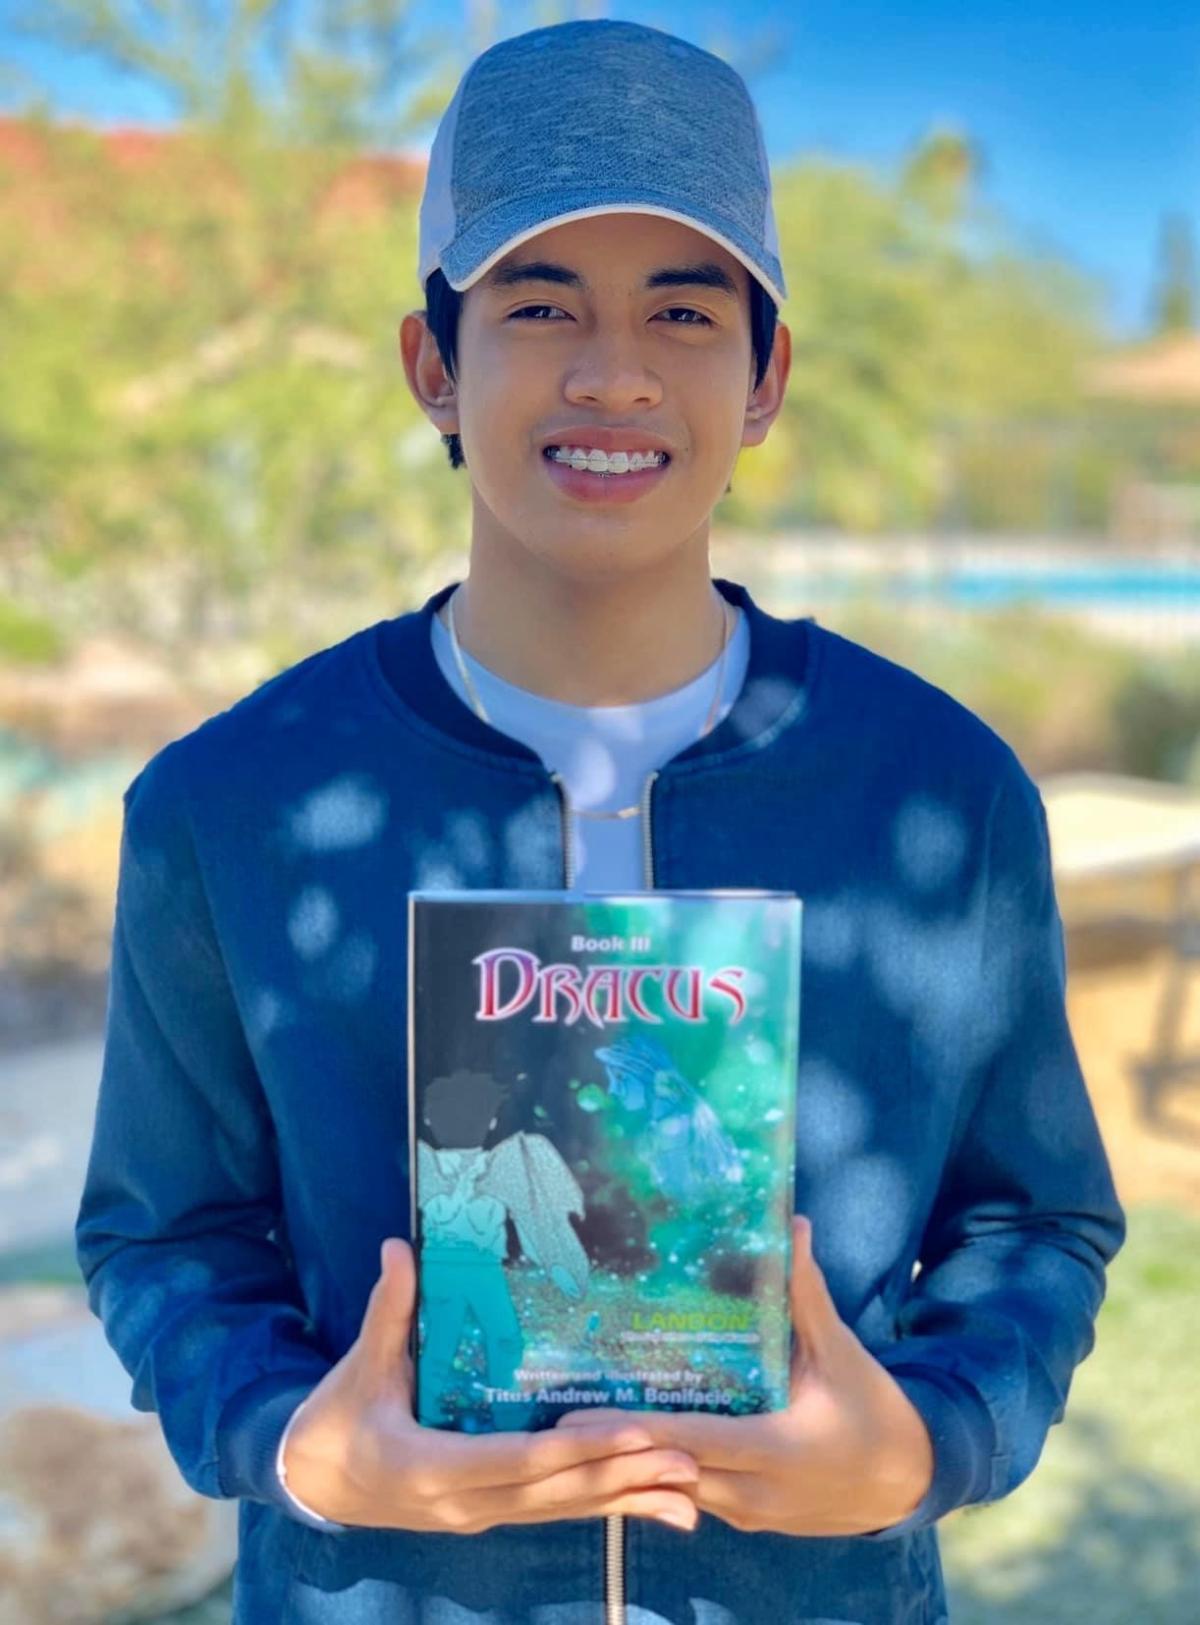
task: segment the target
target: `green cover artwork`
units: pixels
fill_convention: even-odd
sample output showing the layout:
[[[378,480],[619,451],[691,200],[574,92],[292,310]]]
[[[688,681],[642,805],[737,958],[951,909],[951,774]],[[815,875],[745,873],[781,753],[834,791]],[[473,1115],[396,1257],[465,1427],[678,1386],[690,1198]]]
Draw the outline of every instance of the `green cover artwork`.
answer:
[[[791,894],[759,892],[546,893],[437,891],[409,893],[409,1101],[413,1228],[419,1278],[415,1363],[419,1422],[469,1432],[550,1427],[563,1412],[591,1405],[746,1414],[787,1404],[790,1339],[788,1302],[800,987],[800,901]]]

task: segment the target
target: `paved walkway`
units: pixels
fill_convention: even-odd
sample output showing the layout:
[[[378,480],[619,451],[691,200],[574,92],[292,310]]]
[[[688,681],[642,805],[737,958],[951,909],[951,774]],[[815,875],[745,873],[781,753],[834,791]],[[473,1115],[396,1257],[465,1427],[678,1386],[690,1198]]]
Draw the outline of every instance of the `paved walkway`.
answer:
[[[72,1237],[91,1142],[102,1055],[102,1038],[96,1036],[0,1055],[0,1258],[60,1246]]]

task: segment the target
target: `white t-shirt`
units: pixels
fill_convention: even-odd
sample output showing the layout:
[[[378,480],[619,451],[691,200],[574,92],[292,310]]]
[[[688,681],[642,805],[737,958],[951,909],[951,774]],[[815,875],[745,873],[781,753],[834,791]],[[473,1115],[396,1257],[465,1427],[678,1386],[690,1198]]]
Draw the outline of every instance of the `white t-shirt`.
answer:
[[[698,738],[713,699],[719,657],[685,686],[640,703],[614,706],[580,706],[549,699],[510,684],[474,660],[464,648],[463,658],[491,724],[534,749],[548,769],[562,775],[573,809],[610,810],[639,803],[646,777]],[[586,890],[643,890],[641,815],[625,819],[573,817],[574,885]],[[749,661],[749,633],[745,616],[736,607],[713,727],[728,713],[742,686]],[[439,667],[462,701],[472,706],[455,660],[448,631],[436,615],[432,619],[432,643]]]

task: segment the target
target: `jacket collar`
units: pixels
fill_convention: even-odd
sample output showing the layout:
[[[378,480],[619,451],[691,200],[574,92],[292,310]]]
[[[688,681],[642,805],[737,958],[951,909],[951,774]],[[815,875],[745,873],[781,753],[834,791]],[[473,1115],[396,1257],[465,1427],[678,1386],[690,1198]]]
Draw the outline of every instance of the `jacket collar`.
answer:
[[[785,621],[758,607],[745,586],[717,577],[713,583],[729,602],[741,608],[747,617],[750,643],[746,678],[730,711],[715,728],[671,759],[662,772],[667,775],[733,752],[758,751],[805,712],[816,624],[809,618]],[[431,727],[465,745],[492,755],[542,765],[534,750],[479,718],[446,681],[432,648],[432,618],[459,583],[451,582],[436,591],[420,609],[379,624],[377,650],[383,674],[401,702]]]

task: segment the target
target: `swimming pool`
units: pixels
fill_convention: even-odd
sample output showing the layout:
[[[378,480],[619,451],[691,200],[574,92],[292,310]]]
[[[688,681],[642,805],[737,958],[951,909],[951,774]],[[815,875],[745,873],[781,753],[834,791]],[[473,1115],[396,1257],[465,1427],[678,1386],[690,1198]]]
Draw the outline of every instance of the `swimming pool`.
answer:
[[[1200,607],[1200,566],[1120,566],[1023,570],[1012,568],[954,568],[938,571],[843,573],[830,569],[792,573],[785,585],[809,598],[833,599],[864,593],[900,600],[934,599],[967,607],[1000,607],[1021,602],[1037,606],[1161,608]]]

